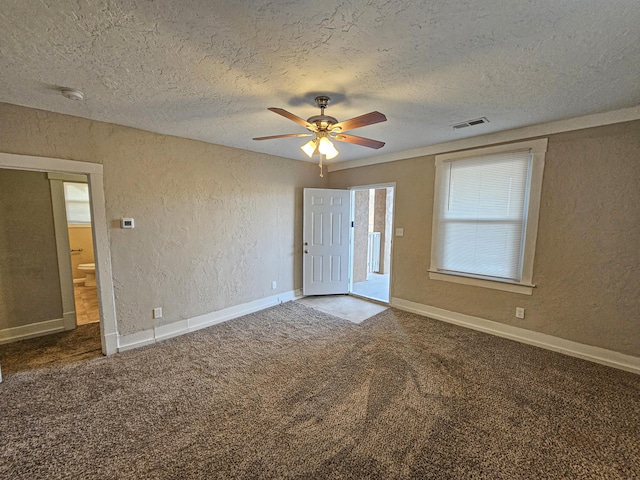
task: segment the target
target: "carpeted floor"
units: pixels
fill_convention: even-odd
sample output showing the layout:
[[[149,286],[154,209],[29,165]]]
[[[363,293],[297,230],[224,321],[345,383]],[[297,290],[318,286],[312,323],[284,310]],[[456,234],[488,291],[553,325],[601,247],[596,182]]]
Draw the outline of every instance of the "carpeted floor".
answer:
[[[34,338],[8,344],[0,345],[0,363],[4,377],[19,372],[40,369],[46,366],[55,367],[70,363],[74,363],[93,358],[102,357],[100,331],[100,323],[89,323],[91,324],[80,325],[73,330]]]
[[[378,479],[640,479],[640,376],[623,372],[389,308],[359,325],[292,302],[178,338],[110,357],[102,357],[7,374],[0,388],[0,479],[209,479],[213,478]]]

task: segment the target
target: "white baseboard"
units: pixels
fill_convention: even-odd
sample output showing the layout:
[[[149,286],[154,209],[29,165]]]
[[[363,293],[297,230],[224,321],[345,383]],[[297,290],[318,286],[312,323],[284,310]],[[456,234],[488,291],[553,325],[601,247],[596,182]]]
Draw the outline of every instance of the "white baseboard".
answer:
[[[143,331],[118,337],[118,351],[122,352],[154,343],[201,329],[261,310],[302,297],[301,290],[294,290],[234,306],[188,319],[182,320]]]
[[[117,352],[118,342],[118,337],[117,333],[109,333],[104,335],[104,341],[102,347],[102,353],[105,355],[110,355]]]
[[[64,318],[50,320],[39,322],[17,327],[13,327],[0,330],[0,344],[4,344],[45,335],[61,332],[65,330],[65,322]]]
[[[118,335],[118,342],[117,340],[118,348],[118,352],[121,352],[148,345],[155,343],[154,330],[152,329],[125,335]]]
[[[640,374],[640,357],[631,356],[603,348],[583,344],[541,333],[451,311],[392,297],[391,306],[402,310],[487,333],[512,340],[557,352],[634,373]]]

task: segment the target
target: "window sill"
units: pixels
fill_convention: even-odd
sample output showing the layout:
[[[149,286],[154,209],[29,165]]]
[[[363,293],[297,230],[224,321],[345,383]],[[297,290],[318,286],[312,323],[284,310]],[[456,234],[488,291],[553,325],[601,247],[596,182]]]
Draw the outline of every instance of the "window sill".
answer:
[[[443,281],[460,284],[498,290],[527,295],[531,295],[536,285],[532,285],[494,281],[476,278],[430,271],[429,272],[429,278],[433,280]]]

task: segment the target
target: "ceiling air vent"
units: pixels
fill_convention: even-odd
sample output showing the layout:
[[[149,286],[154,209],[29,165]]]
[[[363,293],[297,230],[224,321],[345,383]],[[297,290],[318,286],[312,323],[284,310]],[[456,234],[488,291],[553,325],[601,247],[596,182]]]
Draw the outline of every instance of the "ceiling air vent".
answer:
[[[481,118],[467,121],[452,125],[453,129],[455,130],[459,129],[478,125],[482,124],[489,123],[488,119],[484,117]]]

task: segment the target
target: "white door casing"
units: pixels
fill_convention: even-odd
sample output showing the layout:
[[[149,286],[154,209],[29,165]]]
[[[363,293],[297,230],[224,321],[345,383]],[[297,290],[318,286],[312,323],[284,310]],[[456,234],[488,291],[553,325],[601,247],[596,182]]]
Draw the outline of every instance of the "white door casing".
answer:
[[[304,188],[303,225],[303,295],[318,295],[347,294],[349,289],[350,215],[350,190]]]
[[[117,353],[117,342],[118,334],[116,317],[114,287],[111,266],[111,255],[108,238],[108,222],[106,214],[103,181],[103,165],[95,163],[46,157],[13,154],[0,152],[0,168],[49,172],[73,173],[87,176],[91,201],[91,214],[92,220],[98,296],[101,321],[100,328],[103,354],[110,355]]]

